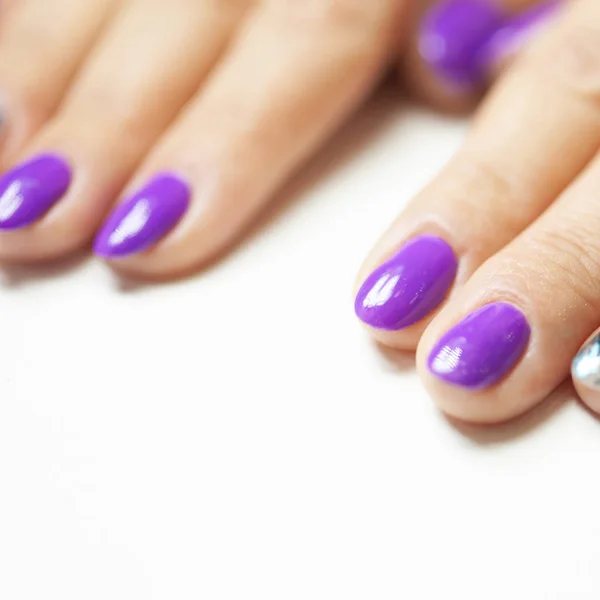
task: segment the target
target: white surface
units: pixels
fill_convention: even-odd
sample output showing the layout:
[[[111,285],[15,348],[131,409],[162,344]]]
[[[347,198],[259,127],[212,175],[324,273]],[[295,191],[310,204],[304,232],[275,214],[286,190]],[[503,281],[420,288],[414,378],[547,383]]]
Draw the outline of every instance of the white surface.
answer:
[[[433,409],[406,359],[400,369],[374,349],[353,319],[351,291],[355,273],[367,250],[406,200],[437,170],[461,140],[463,124],[404,109],[398,99],[380,98],[361,114],[301,179],[294,201],[230,259],[202,276],[169,286],[121,290],[107,269],[92,260],[63,269],[10,272],[0,290],[0,596],[3,600],[346,599],[576,600],[600,598],[598,498],[599,423],[577,405],[559,396],[518,424],[488,432],[453,428]]]

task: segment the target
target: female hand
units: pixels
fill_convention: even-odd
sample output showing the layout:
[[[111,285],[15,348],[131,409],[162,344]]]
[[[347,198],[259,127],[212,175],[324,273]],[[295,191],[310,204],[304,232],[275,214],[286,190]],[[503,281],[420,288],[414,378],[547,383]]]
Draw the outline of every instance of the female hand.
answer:
[[[462,106],[474,99],[532,35],[537,38],[516,60],[484,105],[463,148],[443,172],[400,217],[366,262],[357,310],[379,340],[394,347],[419,348],[418,360],[425,383],[445,411],[459,418],[489,422],[513,417],[541,400],[568,372],[569,359],[597,323],[600,306],[600,248],[596,242],[599,216],[595,199],[600,167],[595,159],[600,137],[600,10],[595,0],[580,0],[562,11],[555,5],[519,15],[540,3],[526,0],[499,0],[496,8],[479,0],[449,0],[415,16],[419,3],[401,0],[139,0],[13,0],[2,4],[0,19],[0,93],[2,112],[1,159],[6,168],[0,182],[0,260],[38,261],[68,254],[95,239],[94,250],[120,270],[143,277],[172,277],[196,269],[229,246],[292,173],[364,99],[410,38],[406,75],[415,89],[443,106]]]
[[[571,360],[584,340],[600,323],[600,155],[600,3],[590,0],[539,7],[535,39],[523,50],[486,99],[462,148],[444,170],[404,211],[372,252],[363,269],[356,304],[357,313],[381,343],[397,348],[417,348],[418,369],[426,386],[444,412],[463,420],[488,423],[514,418],[545,398],[568,374]],[[455,39],[447,23],[465,23],[454,11],[467,10],[463,1],[448,2],[430,21],[425,36],[436,37],[441,61],[431,60],[446,76],[446,83],[457,88],[482,79],[481,58],[496,53],[506,35],[524,25],[530,35],[532,23],[523,17],[498,26],[492,8],[489,18],[492,30],[476,41],[470,64],[474,70],[455,68],[459,61],[443,60],[447,49],[466,42]],[[600,383],[597,337],[574,362],[574,376],[583,398],[595,411],[600,409],[599,395],[588,388]]]
[[[2,114],[2,162],[9,167],[0,180],[0,261],[40,261],[68,254],[88,244],[95,236],[94,251],[121,271],[143,277],[174,277],[198,268],[230,245],[279,187],[366,96],[395,55],[407,23],[409,0],[107,0],[16,0],[2,3],[0,18],[0,94]]]

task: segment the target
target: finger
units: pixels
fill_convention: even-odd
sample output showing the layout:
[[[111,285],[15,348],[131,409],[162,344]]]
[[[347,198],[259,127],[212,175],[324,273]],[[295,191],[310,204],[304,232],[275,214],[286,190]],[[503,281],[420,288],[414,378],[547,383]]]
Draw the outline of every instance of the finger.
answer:
[[[478,98],[481,92],[494,81],[520,51],[559,15],[563,6],[563,0],[504,0],[498,3],[487,0],[444,0],[433,3],[417,21],[409,48],[403,62],[409,87],[421,97],[441,108],[454,109],[470,107]]]
[[[194,93],[219,56],[244,11],[245,2],[227,2],[225,11],[219,2],[191,2],[184,0],[167,3],[157,0],[134,0],[119,14],[80,73],[57,114],[32,141],[22,154],[23,162],[4,175],[0,184],[0,255],[5,260],[40,260],[62,255],[89,242],[112,202],[150,147]],[[19,202],[15,203],[10,191],[26,187],[27,191],[18,196]]]
[[[596,413],[600,413],[600,329],[597,329],[585,342],[575,357],[572,363],[571,368],[572,379],[577,392],[585,404]]]
[[[443,310],[424,334],[418,350],[419,370],[428,389],[443,410],[457,418],[481,422],[497,422],[517,416],[541,401],[567,377],[572,358],[584,340],[600,321],[600,244],[597,233],[600,223],[600,154],[589,167],[549,210],[512,243],[481,266],[464,288]]]
[[[191,270],[213,258],[235,240],[290,174],[362,99],[378,77],[394,39],[405,3],[387,0],[364,3],[351,0],[339,0],[335,2],[269,2],[249,20],[208,86],[204,88],[183,116],[168,133],[138,174],[130,188],[143,191],[120,206],[97,238],[96,252],[112,260],[119,258],[119,268],[143,276],[167,277]],[[111,235],[147,195],[146,183],[155,173],[177,173],[185,179],[194,197],[181,225],[150,252],[139,254],[168,234],[177,218],[171,217],[162,223],[148,214],[148,226],[135,228],[127,238]],[[153,186],[153,206],[169,202],[168,194],[158,198]],[[178,202],[179,217],[188,208],[187,203]]]
[[[28,138],[50,117],[62,99],[66,89],[116,7],[118,0],[103,0],[83,2],[79,0],[28,0],[3,4],[0,25],[0,138],[3,156],[12,154],[20,149]]]
[[[365,263],[359,279],[363,283],[357,296],[356,313],[370,328],[371,333],[384,344],[399,348],[414,348],[430,318],[451,289],[453,263],[443,255],[418,252],[419,262],[414,262],[414,251],[407,257],[404,244],[425,234],[443,239],[457,257],[458,269],[454,289],[458,290],[478,267],[534,221],[556,198],[595,155],[600,137],[600,115],[596,101],[592,67],[596,31],[589,23],[600,23],[600,6],[589,2],[575,5],[553,29],[544,33],[521,58],[488,99],[463,147],[437,178],[413,201],[385,235]],[[373,303],[377,288],[387,276],[407,267],[407,260],[412,265],[392,288],[388,287],[378,302]],[[417,301],[423,309],[412,318],[402,320]],[[443,294],[439,288],[439,269],[446,273]]]

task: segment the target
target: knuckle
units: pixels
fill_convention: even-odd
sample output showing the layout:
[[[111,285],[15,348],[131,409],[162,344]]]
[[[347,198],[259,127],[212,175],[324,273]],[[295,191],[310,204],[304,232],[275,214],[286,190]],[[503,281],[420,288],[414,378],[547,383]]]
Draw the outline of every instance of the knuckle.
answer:
[[[273,22],[274,29],[286,32],[286,44],[304,49],[314,55],[316,45],[321,49],[322,65],[328,64],[330,73],[344,75],[348,73],[367,73],[371,77],[383,64],[397,34],[404,1],[389,0],[271,0],[264,0],[266,17]]]
[[[230,14],[236,15],[246,10],[250,6],[252,6],[257,0],[208,0],[206,7],[210,9],[214,14],[224,13],[225,15]],[[192,5],[198,3],[194,0],[193,0]]]
[[[590,19],[587,23],[574,23],[570,26],[566,26],[559,36],[555,39],[549,52],[544,56],[540,56],[540,63],[543,63],[543,68],[550,71],[551,75],[578,94],[600,103],[600,20],[594,20]]]
[[[444,179],[443,197],[453,204],[459,204],[472,211],[485,230],[495,231],[500,229],[504,232],[517,233],[521,228],[521,224],[526,216],[529,204],[527,200],[533,193],[530,182],[500,160],[490,161],[479,150],[463,149],[463,153],[459,154],[448,166],[448,171],[452,176]],[[481,210],[481,206],[493,206],[494,210]],[[497,227],[500,221],[503,228]]]
[[[530,249],[532,257],[536,264],[537,279],[549,294],[555,294],[560,290],[575,298],[581,305],[591,307],[596,315],[600,310],[600,247],[594,243],[595,234],[592,230],[595,220],[587,219],[590,224],[574,223],[572,227],[564,227],[569,223],[563,223],[560,229],[542,229],[538,231]]]
[[[52,105],[44,89],[40,86],[33,83],[26,82],[19,90],[16,85],[13,91],[13,95],[17,100],[23,113],[27,115],[30,120],[35,123],[41,123],[50,118],[52,111]]]
[[[500,164],[492,164],[485,159],[472,157],[474,160],[466,160],[461,162],[456,172],[457,178],[463,188],[478,194],[483,194],[495,199],[501,199],[505,198],[510,201],[515,200],[519,186],[511,180],[510,171],[502,168]]]
[[[301,25],[310,26],[336,26],[353,29],[358,28],[368,28],[378,22],[385,11],[381,9],[387,4],[391,4],[387,0],[366,2],[362,0],[304,0],[300,2],[296,0],[271,0],[270,3],[274,10]]]

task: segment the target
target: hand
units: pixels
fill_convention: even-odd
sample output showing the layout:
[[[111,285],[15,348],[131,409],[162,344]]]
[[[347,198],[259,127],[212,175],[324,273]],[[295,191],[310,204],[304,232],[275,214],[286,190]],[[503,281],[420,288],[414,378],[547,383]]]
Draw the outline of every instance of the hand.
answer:
[[[446,168],[398,218],[367,260],[360,278],[361,284],[356,303],[357,312],[380,342],[396,348],[417,348],[418,369],[428,390],[445,412],[459,419],[489,423],[513,418],[543,400],[568,374],[572,356],[600,321],[600,201],[600,164],[597,157],[600,144],[600,5],[592,0],[581,0],[549,12],[543,20],[546,27],[522,53],[487,98],[464,145]],[[599,394],[587,386],[598,387],[600,373],[596,338],[575,362],[574,375],[584,399],[592,409],[600,410]],[[446,30],[445,47],[451,47],[451,32]]]
[[[0,259],[4,261],[43,261],[83,248],[95,236],[94,251],[122,271],[143,277],[173,277],[198,268],[229,247],[289,176],[365,98],[395,55],[408,19],[408,0],[80,0],[16,0],[2,4],[0,23],[0,90],[3,103],[4,162],[11,165],[0,181]]]

